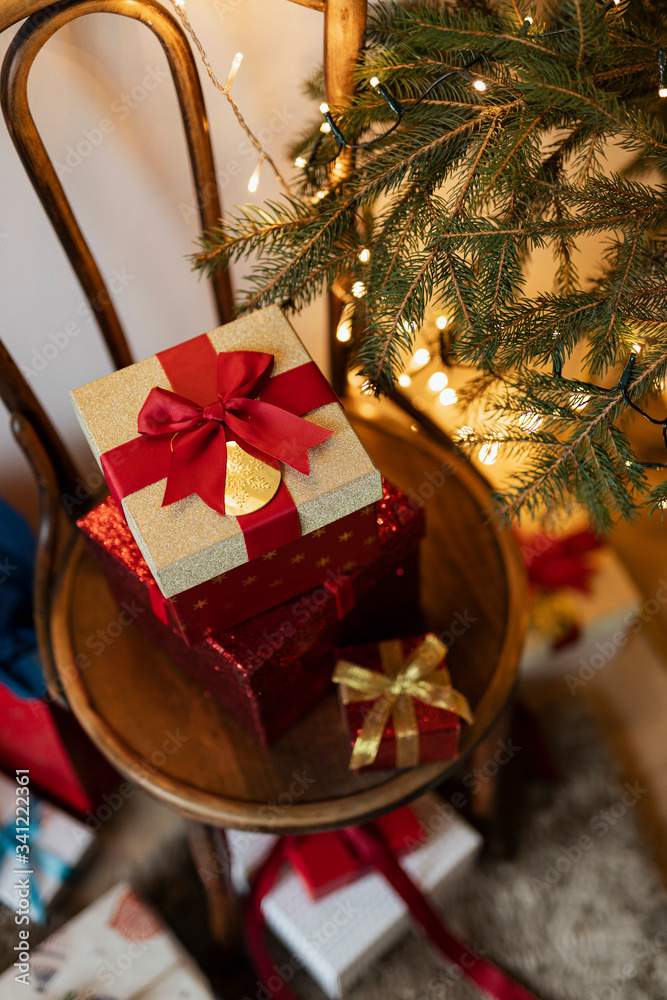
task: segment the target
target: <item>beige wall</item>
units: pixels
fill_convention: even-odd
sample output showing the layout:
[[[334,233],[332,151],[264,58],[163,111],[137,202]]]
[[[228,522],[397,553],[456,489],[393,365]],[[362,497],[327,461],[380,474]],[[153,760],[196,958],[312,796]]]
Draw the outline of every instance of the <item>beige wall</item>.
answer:
[[[117,307],[136,356],[143,357],[215,326],[209,291],[190,270],[185,257],[192,249],[197,227],[191,184],[173,88],[165,72],[166,60],[154,35],[139,23],[112,15],[93,15],[79,20],[47,43],[33,69],[29,91],[33,115],[54,160],[61,164],[63,183],[104,274],[116,294]],[[33,369],[31,384],[68,441],[73,444],[84,475],[95,466],[77,426],[66,391],[107,373],[111,366],[83,302],[83,296],[19,162],[3,122],[0,135],[0,334],[18,363]],[[245,54],[232,91],[249,123],[285,171],[293,172],[284,150],[316,108],[301,93],[301,81],[321,59],[323,15],[282,0],[187,0],[187,12],[223,83],[236,50]],[[277,195],[279,188],[265,164],[257,193],[249,196],[246,185],[257,161],[224,98],[212,86],[200,63],[224,205],[228,206]],[[0,405],[0,493],[35,517],[36,497],[27,463],[10,435],[4,409]],[[325,316],[321,303],[296,318],[296,325],[317,361],[325,361]],[[14,28],[0,42],[3,57]]]

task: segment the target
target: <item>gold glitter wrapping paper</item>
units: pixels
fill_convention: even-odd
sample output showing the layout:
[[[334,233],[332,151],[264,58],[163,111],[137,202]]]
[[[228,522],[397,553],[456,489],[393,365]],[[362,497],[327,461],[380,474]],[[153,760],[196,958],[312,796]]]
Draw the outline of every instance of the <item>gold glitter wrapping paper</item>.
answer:
[[[247,562],[245,542],[236,516],[220,516],[194,495],[166,507],[161,506],[167,479],[162,479],[123,499],[124,513],[141,551],[165,597],[171,597]],[[298,509],[301,531],[305,535],[382,498],[381,477],[338,403],[332,403],[306,414],[309,420],[334,432],[329,439],[309,451],[311,472],[307,476],[283,465],[283,479]],[[102,453],[137,438],[137,415],[153,386],[171,387],[157,357],[151,357],[75,390],[70,393],[80,424],[98,462]],[[312,360],[278,306],[271,306],[212,331],[208,335],[216,351],[252,350],[269,352],[275,359],[272,375],[282,373]]]

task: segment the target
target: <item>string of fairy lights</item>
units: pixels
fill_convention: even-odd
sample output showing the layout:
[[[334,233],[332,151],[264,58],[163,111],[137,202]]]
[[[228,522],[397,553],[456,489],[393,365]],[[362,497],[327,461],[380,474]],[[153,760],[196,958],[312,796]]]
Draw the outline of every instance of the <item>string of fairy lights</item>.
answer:
[[[320,128],[320,132],[308,156],[298,156],[295,161],[296,167],[307,172],[329,165],[335,161],[346,148],[353,151],[366,148],[383,140],[396,130],[406,116],[414,112],[435,88],[448,79],[457,76],[466,81],[481,95],[488,91],[488,84],[480,74],[472,74],[471,69],[484,58],[481,54],[470,52],[462,57],[463,65],[452,69],[438,77],[426,90],[407,107],[374,75],[368,83],[381,96],[396,119],[387,130],[361,143],[351,142],[345,139],[326,102],[320,103],[320,111],[325,119]],[[534,40],[545,38],[555,35],[575,32],[575,28],[561,29],[531,33],[533,17],[525,16],[518,31],[518,37]],[[654,43],[658,61],[658,94],[660,98],[667,98],[667,84],[665,80],[666,54],[658,44]],[[329,136],[333,137],[336,148],[333,155],[323,160],[318,160],[317,155],[324,139]],[[607,0],[601,8],[602,17],[619,4],[622,0]],[[318,201],[329,192],[323,191],[316,195]]]
[[[415,111],[440,84],[455,76],[466,81],[482,97],[490,86],[481,74],[471,72],[483,57],[480,53],[469,52],[462,57],[462,65],[451,69],[434,80],[422,94],[406,107],[377,76],[370,77],[369,84],[382,99],[396,119],[384,132],[360,143],[348,141],[344,136],[327,103],[321,103],[320,111],[324,118],[317,138],[308,157],[297,156],[294,166],[312,176],[316,169],[331,166],[346,149],[356,151],[377,144],[394,132],[408,115]],[[170,0],[172,6],[199,53],[211,82],[230,104],[239,124],[258,153],[258,160],[247,184],[250,194],[257,191],[264,162],[268,163],[282,187],[290,194],[290,188],[272,157],[248,125],[230,91],[243,60],[242,52],[236,52],[224,84],[220,83],[212,67],[205,50],[185,11],[185,0]],[[585,409],[594,393],[613,393],[620,389],[626,404],[651,423],[661,426],[664,443],[667,449],[667,419],[654,418],[634,402],[630,395],[629,384],[642,346],[635,342],[628,362],[617,384],[610,389],[577,379],[578,391],[570,395],[570,408],[578,412]],[[346,300],[336,334],[338,341],[345,343],[351,340],[355,300],[363,298],[367,290],[364,281],[356,280]],[[439,369],[432,372],[427,381],[429,390],[436,394],[440,405],[447,407],[457,403],[458,397],[445,372]],[[423,347],[415,350],[398,379],[398,386],[403,390],[411,386],[414,375],[430,364],[432,360],[430,349]],[[654,44],[657,53],[658,97],[667,98],[667,55],[660,45],[642,40],[643,44]],[[573,28],[532,33],[533,18],[525,15],[518,30],[518,37],[540,39],[577,30]],[[482,464],[493,465],[498,457],[500,446],[498,442],[487,442],[481,445],[478,456]],[[528,432],[536,431],[545,418],[536,412],[528,412],[519,418],[518,425]],[[439,339],[441,360],[445,360],[444,333],[450,322],[445,315],[439,315],[434,319]],[[328,137],[334,138],[335,152],[324,160],[317,159],[322,143]],[[553,356],[553,374],[562,379],[563,359],[556,345]],[[667,463],[637,461],[637,465],[644,469],[667,469]],[[620,4],[622,0],[606,0],[599,10],[603,16]],[[329,190],[323,186],[310,198],[314,205],[329,194]],[[357,256],[365,265],[370,260],[371,250],[364,246]],[[461,427],[458,434],[474,433],[471,427]]]

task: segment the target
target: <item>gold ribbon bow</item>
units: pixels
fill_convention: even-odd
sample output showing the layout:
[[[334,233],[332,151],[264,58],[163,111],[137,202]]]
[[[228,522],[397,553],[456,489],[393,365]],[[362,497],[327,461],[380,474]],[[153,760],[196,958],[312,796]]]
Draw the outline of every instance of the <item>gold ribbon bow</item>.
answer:
[[[386,724],[392,715],[396,737],[396,767],[401,768],[416,766],[420,762],[419,745],[419,732],[413,702],[413,698],[435,707],[453,712],[471,723],[473,719],[467,699],[452,687],[450,676],[445,667],[440,668],[448,649],[434,633],[428,633],[418,648],[404,661],[402,645],[398,639],[378,643],[383,674],[344,660],[338,662],[333,674],[333,682],[340,684],[344,703],[373,700],[375,704],[366,716],[353,748],[349,769],[357,769],[371,764],[375,761]]]

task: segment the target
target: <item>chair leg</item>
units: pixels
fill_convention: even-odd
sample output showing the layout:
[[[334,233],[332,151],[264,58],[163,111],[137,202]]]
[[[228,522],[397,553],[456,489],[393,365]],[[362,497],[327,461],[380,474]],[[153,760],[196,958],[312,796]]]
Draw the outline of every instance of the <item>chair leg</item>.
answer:
[[[218,946],[229,955],[236,950],[240,942],[240,918],[238,901],[231,882],[231,857],[226,835],[224,829],[212,827],[195,821],[187,821],[188,839],[191,853],[206,894],[210,928],[212,936]]]
[[[522,781],[517,772],[514,750],[519,753],[523,748],[512,743],[512,721],[514,704],[510,700],[485,738],[474,751],[471,762],[475,778],[470,817],[472,821],[484,835],[486,852],[497,857],[505,857],[512,853],[517,835],[515,820],[522,791]]]

